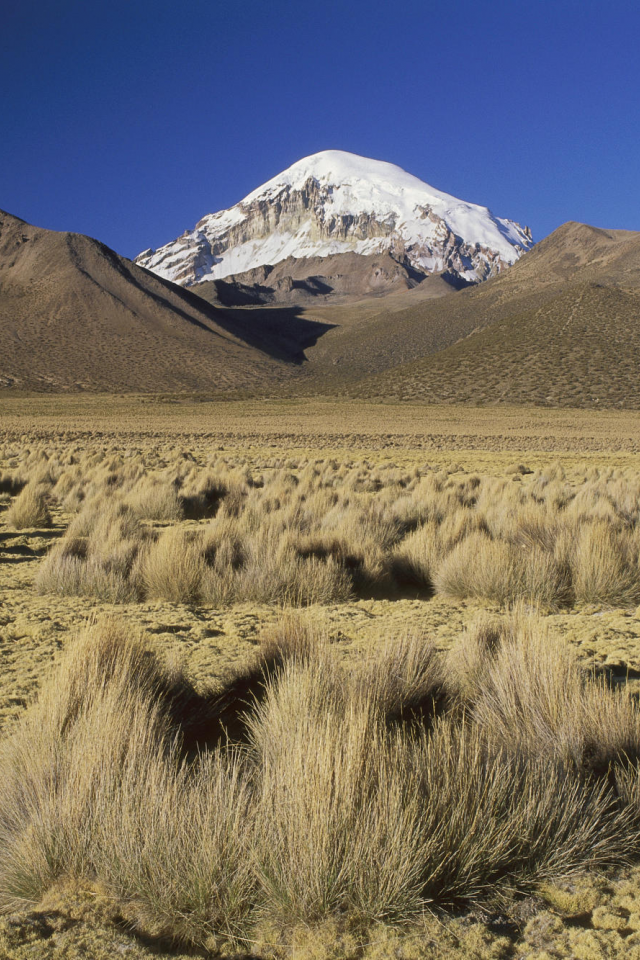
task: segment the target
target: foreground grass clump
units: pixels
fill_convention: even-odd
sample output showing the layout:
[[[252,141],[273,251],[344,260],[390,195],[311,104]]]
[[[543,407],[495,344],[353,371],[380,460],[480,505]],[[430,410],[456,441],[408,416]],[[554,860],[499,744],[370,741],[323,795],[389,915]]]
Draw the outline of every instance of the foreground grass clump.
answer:
[[[458,640],[446,658],[451,682],[475,720],[486,732],[486,736],[496,749],[509,749],[532,762],[541,757],[554,758],[579,770],[607,773],[610,764],[619,761],[638,763],[640,742],[640,714],[635,700],[626,687],[612,688],[606,680],[581,668],[575,651],[561,640],[552,638],[539,620],[516,614],[505,622],[484,618]]]
[[[25,486],[16,498],[7,513],[6,520],[10,527],[17,530],[49,526],[51,521],[47,500],[48,488],[43,485],[32,483]]]
[[[0,746],[0,903],[7,912],[28,901],[38,903],[62,883],[93,884],[144,934],[216,951],[259,946],[265,956],[284,954],[301,930],[335,930],[335,936],[356,938],[343,955],[357,954],[374,936],[398,943],[389,925],[422,925],[428,904],[506,909],[520,894],[590,869],[623,864],[638,855],[640,723],[636,702],[599,682],[567,654],[561,661],[557,684],[541,699],[552,659],[560,654],[539,625],[517,613],[502,623],[480,622],[446,657],[417,635],[391,639],[364,662],[341,661],[321,634],[291,617],[266,636],[254,661],[217,686],[197,690],[183,673],[163,663],[147,640],[114,620],[96,625],[69,647],[39,698]]]
[[[369,920],[405,919],[420,912],[422,863],[420,835],[420,800],[417,790],[399,772],[406,760],[402,740],[388,735],[371,699],[361,693],[355,697],[345,696],[338,678],[316,662],[302,665],[290,661],[277,681],[270,682],[266,699],[250,722],[250,739],[257,767],[256,813],[259,825],[256,865],[265,912],[279,922],[310,923],[345,914]]]
[[[219,751],[192,769],[182,763],[181,746],[187,715],[198,709],[198,698],[188,683],[162,666],[141,638],[129,635],[124,626],[108,622],[69,648],[55,677],[16,733],[2,744],[0,760],[3,776],[0,788],[0,846],[3,852],[0,873],[0,898],[9,909],[25,900],[38,901],[49,887],[61,877],[98,877],[126,903],[134,900],[138,918],[152,931],[195,940],[211,927],[229,932],[247,908],[252,883],[245,844],[246,785],[240,780],[233,758]]]
[[[186,452],[162,459],[153,470],[140,456],[110,456],[104,451],[88,451],[65,464],[42,452],[30,454],[19,474],[30,479],[7,512],[8,521],[22,512],[35,524],[34,492],[46,490],[49,507],[76,515],[42,564],[36,583],[40,591],[91,596],[118,601],[153,599],[219,605],[245,601],[303,604],[338,602],[354,596],[368,598],[424,597],[436,592],[450,597],[487,599],[507,606],[522,599],[550,610],[584,603],[628,607],[640,604],[640,479],[636,473],[596,469],[567,478],[559,465],[534,472],[518,467],[511,477],[419,468],[377,467],[365,461],[342,465],[330,460],[266,461],[259,474],[241,458],[214,458],[200,465]]]

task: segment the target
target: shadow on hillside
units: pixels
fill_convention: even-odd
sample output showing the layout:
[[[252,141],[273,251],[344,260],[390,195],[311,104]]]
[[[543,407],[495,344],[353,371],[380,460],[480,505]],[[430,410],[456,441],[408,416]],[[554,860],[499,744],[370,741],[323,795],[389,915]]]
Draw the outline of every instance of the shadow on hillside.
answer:
[[[301,316],[302,308],[296,306],[286,307],[224,307],[212,304],[202,297],[139,266],[134,270],[121,258],[107,247],[95,240],[103,255],[120,274],[147,296],[162,304],[191,324],[216,336],[222,335],[192,315],[193,310],[229,334],[242,340],[248,345],[260,350],[273,358],[300,365],[306,360],[304,352],[334,325],[307,320]],[[141,271],[154,280],[153,285],[146,286],[141,283],[137,271]],[[166,298],[152,289],[154,284],[167,290]],[[175,300],[181,301],[185,307],[184,311],[176,306]]]
[[[209,303],[209,301],[188,289],[180,287],[153,275],[187,304],[203,313],[215,324],[275,359],[302,365],[306,361],[305,350],[315,345],[318,339],[335,325],[306,319],[302,316],[303,308],[296,306],[247,306],[225,307]]]
[[[254,347],[262,350],[275,358],[298,364],[306,362],[305,350],[314,346],[325,333],[338,325],[306,319],[303,315],[303,308],[297,306],[279,307],[225,308],[216,313],[216,322],[224,327],[224,315],[233,322],[228,328]]]

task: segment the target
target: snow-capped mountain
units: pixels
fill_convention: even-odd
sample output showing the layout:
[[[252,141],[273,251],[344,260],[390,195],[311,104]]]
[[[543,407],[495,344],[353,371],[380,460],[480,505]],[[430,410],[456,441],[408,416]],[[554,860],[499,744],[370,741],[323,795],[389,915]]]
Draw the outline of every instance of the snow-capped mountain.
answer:
[[[472,282],[487,279],[514,262],[532,246],[531,232],[514,221],[495,217],[486,207],[462,201],[432,187],[393,164],[365,158],[347,152],[330,150],[304,158],[245,197],[232,208],[203,217],[194,229],[155,251],[148,249],[135,258],[138,264],[167,279],[186,286],[239,274],[263,265],[277,263],[288,258],[325,257],[345,252],[367,255],[389,251],[394,258],[423,274],[448,272]]]

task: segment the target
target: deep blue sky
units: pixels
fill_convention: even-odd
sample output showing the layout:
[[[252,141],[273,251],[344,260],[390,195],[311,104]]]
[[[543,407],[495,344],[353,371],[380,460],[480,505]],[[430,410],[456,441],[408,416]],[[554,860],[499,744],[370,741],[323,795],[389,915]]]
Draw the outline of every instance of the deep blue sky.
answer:
[[[640,4],[635,0],[454,0],[446,3],[427,0],[170,0],[0,0],[0,207],[40,226],[94,235],[128,257],[172,239],[206,213],[226,207],[299,158],[322,149],[342,149],[396,163],[436,187],[530,225],[537,240],[570,218],[601,226],[640,230]]]

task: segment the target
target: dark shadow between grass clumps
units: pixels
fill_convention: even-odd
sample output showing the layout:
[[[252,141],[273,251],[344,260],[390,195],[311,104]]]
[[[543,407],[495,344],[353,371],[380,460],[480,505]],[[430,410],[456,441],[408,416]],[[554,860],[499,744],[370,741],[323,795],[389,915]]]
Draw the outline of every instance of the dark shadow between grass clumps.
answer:
[[[264,699],[268,682],[277,677],[287,661],[306,662],[312,657],[317,638],[310,630],[293,618],[273,630],[262,635],[259,651],[251,662],[231,673],[221,687],[209,692],[199,693],[187,679],[181,677],[177,684],[169,686],[159,694],[167,705],[171,722],[180,732],[185,755],[214,749],[222,744],[244,744],[248,742],[247,713]]]

